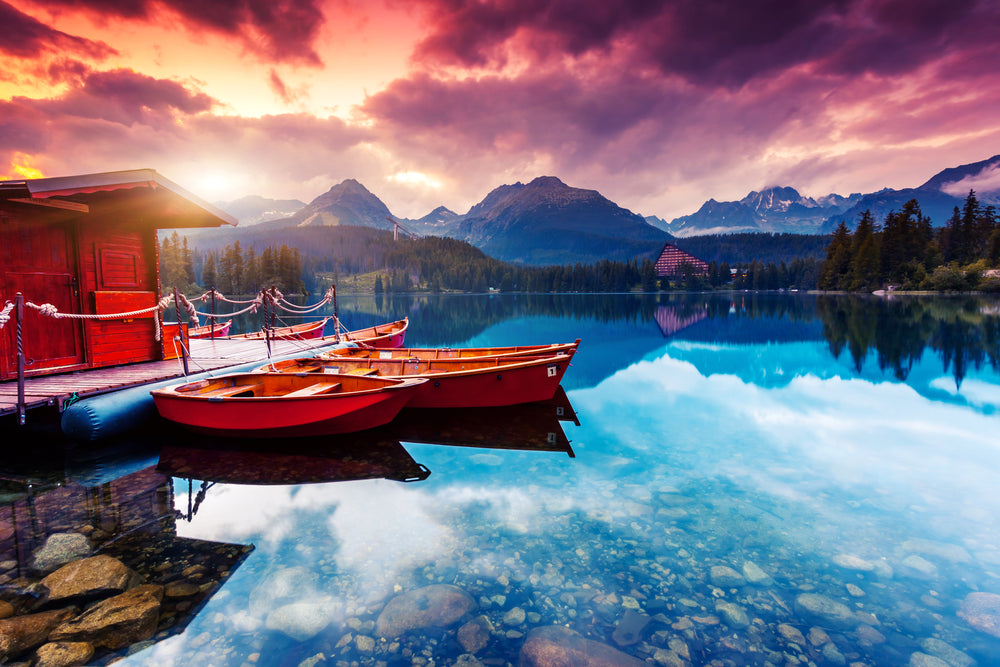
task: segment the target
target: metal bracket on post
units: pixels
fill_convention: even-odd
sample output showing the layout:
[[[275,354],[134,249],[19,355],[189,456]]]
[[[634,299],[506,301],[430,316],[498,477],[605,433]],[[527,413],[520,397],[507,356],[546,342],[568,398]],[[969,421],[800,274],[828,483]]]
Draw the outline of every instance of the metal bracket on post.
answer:
[[[25,392],[25,358],[23,348],[23,332],[24,300],[23,293],[17,292],[15,296],[16,312],[16,336],[17,358],[17,398],[18,422],[20,426],[24,426],[26,421],[25,413],[26,409]]]

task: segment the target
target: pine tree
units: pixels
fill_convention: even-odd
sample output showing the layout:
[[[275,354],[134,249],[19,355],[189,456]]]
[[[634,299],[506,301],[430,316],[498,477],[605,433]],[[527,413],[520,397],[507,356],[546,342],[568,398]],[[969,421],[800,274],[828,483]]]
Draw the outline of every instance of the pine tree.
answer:
[[[826,290],[847,289],[847,278],[850,268],[852,239],[845,222],[841,221],[832,236],[831,241],[827,249],[827,257],[821,268],[818,283],[819,289]]]

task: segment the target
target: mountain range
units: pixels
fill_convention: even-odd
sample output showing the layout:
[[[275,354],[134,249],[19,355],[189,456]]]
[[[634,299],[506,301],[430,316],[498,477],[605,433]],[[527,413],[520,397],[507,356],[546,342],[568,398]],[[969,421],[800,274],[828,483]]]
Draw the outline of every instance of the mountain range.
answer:
[[[602,259],[630,260],[643,257],[654,258],[671,237],[667,233],[648,224],[642,217],[615,204],[596,191],[570,187],[556,177],[539,177],[527,184],[518,183],[497,187],[462,216],[441,206],[420,219],[396,218],[382,201],[355,179],[347,179],[288,216],[257,224],[275,228],[350,225],[392,230],[396,219],[406,230],[419,235],[444,236],[466,241],[497,259],[535,265],[592,262]],[[228,211],[227,204],[223,203],[219,207]]]
[[[391,230],[396,219],[405,230],[421,235],[445,236],[466,241],[498,259],[536,265],[591,262],[603,259],[628,260],[655,256],[671,237],[752,232],[829,234],[843,219],[852,230],[863,212],[869,209],[878,221],[914,197],[935,226],[944,226],[956,206],[961,207],[971,188],[984,204],[1000,204],[1000,154],[986,160],[943,170],[918,187],[898,190],[886,189],[866,194],[804,196],[792,187],[779,186],[753,191],[739,201],[706,201],[696,213],[668,220],[655,216],[643,217],[619,206],[596,191],[570,187],[554,176],[541,176],[525,184],[520,182],[495,188],[463,215],[441,206],[419,219],[396,218],[382,201],[355,179],[345,180],[307,204],[293,200],[270,200],[258,196],[216,205],[237,217],[242,225],[252,224],[278,228],[349,225]]]
[[[695,213],[666,222],[658,218],[648,221],[678,237],[721,233],[760,232],[815,234],[829,234],[843,221],[853,230],[864,211],[869,210],[880,223],[891,210],[899,210],[909,199],[917,199],[923,213],[930,218],[934,226],[944,226],[956,207],[961,207],[970,190],[975,190],[979,201],[988,204],[1000,204],[1000,154],[986,160],[943,170],[920,186],[897,190],[886,188],[870,194],[853,193],[847,196],[832,194],[815,199],[803,196],[792,187],[773,187],[751,192],[741,200],[721,202],[710,199]]]

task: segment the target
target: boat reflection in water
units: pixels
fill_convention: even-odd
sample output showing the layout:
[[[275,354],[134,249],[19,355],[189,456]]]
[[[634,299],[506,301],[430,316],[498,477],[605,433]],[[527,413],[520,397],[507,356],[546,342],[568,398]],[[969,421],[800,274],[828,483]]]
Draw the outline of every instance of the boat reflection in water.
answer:
[[[575,457],[572,447],[561,425],[560,421],[574,421],[578,426],[579,420],[562,387],[558,387],[555,396],[547,401],[502,407],[457,409],[453,410],[404,409],[386,429],[403,442],[500,449],[565,452],[571,457]]]

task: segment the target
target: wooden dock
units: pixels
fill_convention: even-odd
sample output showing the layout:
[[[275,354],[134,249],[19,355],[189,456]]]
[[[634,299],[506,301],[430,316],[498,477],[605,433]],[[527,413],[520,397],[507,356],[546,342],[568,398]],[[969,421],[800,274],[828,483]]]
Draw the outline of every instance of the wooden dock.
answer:
[[[185,376],[181,358],[167,361],[154,361],[35,377],[25,378],[25,406],[27,410],[55,405],[60,413],[67,402],[136,386]],[[219,339],[193,339],[189,341],[191,355],[188,359],[188,375],[208,371],[223,371],[227,368],[258,361],[262,364],[268,360],[268,349],[265,340]],[[285,340],[271,341],[271,357],[283,357],[301,352],[305,356],[314,354],[317,349],[334,345],[339,342],[334,335],[310,340]],[[16,380],[0,382],[0,416],[17,414],[18,387]]]

